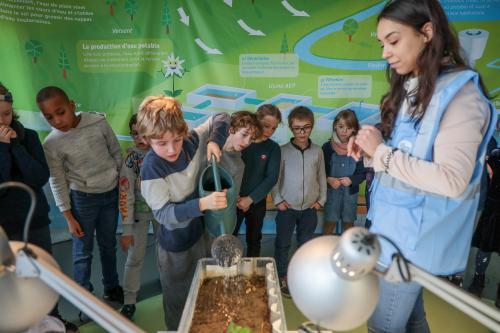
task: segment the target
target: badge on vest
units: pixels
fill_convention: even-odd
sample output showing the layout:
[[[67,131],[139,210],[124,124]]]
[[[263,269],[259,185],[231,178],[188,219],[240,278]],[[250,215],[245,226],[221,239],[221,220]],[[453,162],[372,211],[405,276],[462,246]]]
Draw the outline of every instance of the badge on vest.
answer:
[[[413,143],[408,140],[403,140],[398,143],[398,149],[405,153],[410,153],[412,149],[413,145]]]

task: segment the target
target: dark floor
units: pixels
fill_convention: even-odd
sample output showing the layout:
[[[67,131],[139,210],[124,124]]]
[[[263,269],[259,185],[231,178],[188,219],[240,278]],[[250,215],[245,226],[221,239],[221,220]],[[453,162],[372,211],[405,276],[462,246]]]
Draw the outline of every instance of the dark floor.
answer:
[[[138,301],[157,295],[161,292],[161,289],[155,260],[145,260],[142,272],[142,284],[140,293],[138,297]],[[72,247],[71,239],[53,245],[53,253],[55,258],[61,267],[62,271],[68,276],[72,277],[72,265],[71,261]],[[94,287],[94,293],[97,297],[102,298],[103,292],[103,287],[100,280],[102,275],[97,244],[94,245],[94,256],[92,264],[92,270],[91,281]],[[62,297],[60,298],[59,309],[61,314],[64,318],[77,324],[79,323],[78,316],[79,310]],[[126,259],[126,253],[119,249],[117,251],[117,263],[119,278],[122,282],[123,274],[123,269]],[[154,258],[154,240],[151,234],[148,242],[146,258]],[[118,304],[108,303],[115,308],[119,308]]]

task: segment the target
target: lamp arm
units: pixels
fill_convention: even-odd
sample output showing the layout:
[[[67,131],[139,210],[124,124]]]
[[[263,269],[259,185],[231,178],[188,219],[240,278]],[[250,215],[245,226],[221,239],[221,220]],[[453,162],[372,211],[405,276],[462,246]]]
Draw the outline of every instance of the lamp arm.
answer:
[[[495,332],[500,332],[500,311],[499,311],[488,305],[456,286],[423,270],[408,262],[407,261],[408,273],[412,281],[416,282],[430,291],[437,296],[450,304]],[[402,257],[395,256],[388,270],[384,273],[377,272],[377,275],[381,275],[386,281],[394,283],[399,283],[407,281],[402,275],[398,266],[398,260],[404,260]],[[403,265],[399,262],[399,268]]]
[[[23,240],[25,244],[25,249],[28,244],[28,237],[29,229],[35,209],[36,205],[36,195],[33,189],[27,185],[23,183],[15,181],[9,181],[0,184],[0,190],[7,188],[16,187],[22,189],[28,193],[30,197],[30,206],[25,221],[23,232]]]
[[[145,332],[127,319],[120,315],[113,309],[55,268],[41,260],[34,259],[24,248],[16,253],[16,274],[21,277],[39,278],[51,288],[85,313],[108,332],[125,333],[138,333]]]

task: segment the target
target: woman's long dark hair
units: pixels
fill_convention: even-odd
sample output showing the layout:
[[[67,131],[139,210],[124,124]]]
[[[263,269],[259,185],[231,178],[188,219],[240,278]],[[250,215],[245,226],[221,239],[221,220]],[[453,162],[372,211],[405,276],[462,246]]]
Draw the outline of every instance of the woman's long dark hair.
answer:
[[[468,67],[459,53],[459,43],[456,35],[450,26],[443,9],[437,0],[395,0],[389,2],[380,13],[376,21],[387,19],[411,27],[418,33],[422,34],[422,28],[427,22],[431,22],[433,26],[433,36],[417,58],[417,67],[419,71],[419,83],[418,90],[412,94],[411,117],[418,123],[422,118],[433,94],[438,76],[445,70],[450,71],[464,69]],[[397,114],[406,96],[406,92],[404,88],[404,82],[413,74],[400,75],[388,66],[386,73],[390,86],[389,92],[381,98],[381,126],[384,138],[390,137]]]

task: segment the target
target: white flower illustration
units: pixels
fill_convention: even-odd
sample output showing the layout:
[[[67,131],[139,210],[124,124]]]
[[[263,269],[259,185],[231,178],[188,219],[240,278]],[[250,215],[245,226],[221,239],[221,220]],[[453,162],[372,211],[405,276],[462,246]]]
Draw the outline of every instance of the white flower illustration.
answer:
[[[163,75],[164,73],[165,78],[167,78],[174,75],[174,74],[179,77],[180,77],[184,74],[184,70],[182,66],[182,64],[186,60],[182,60],[178,57],[175,57],[175,56],[172,52],[168,57],[166,61],[162,61],[164,69]]]

